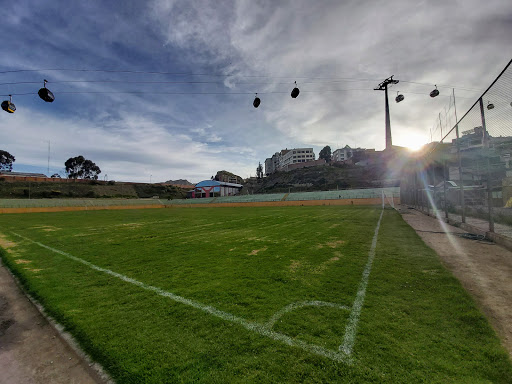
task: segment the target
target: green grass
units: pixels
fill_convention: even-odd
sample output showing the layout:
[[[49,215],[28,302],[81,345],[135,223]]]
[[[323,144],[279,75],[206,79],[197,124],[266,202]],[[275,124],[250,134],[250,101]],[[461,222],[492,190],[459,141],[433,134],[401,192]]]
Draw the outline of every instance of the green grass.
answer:
[[[381,224],[374,261],[359,322],[351,362],[337,361],[249,330],[238,323],[225,320],[99,271],[13,234],[17,234],[143,283],[234,315],[251,324],[264,324],[277,312],[291,303],[317,300],[351,307],[357,294],[381,207],[318,207],[210,208],[71,212],[36,214],[0,215],[0,232],[17,245],[2,253],[2,259],[26,287],[65,328],[74,335],[84,349],[107,370],[118,383],[172,383],[187,382],[210,383],[267,383],[290,382],[323,383],[421,383],[511,383],[512,364],[486,320],[455,278],[442,267],[437,257],[394,210],[385,210]],[[298,341],[335,351],[343,342],[349,311],[325,306],[299,308],[280,317],[273,327],[274,331]]]

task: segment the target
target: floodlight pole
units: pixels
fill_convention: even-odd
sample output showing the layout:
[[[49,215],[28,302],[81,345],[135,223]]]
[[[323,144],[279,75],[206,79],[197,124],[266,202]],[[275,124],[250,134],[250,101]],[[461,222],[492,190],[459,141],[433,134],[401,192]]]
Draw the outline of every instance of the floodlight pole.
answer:
[[[391,149],[392,145],[392,141],[389,110],[388,91],[388,84],[395,84],[399,83],[399,80],[394,80],[393,75],[386,79],[373,90],[385,90],[385,122],[386,128],[385,126],[386,132],[386,149]]]

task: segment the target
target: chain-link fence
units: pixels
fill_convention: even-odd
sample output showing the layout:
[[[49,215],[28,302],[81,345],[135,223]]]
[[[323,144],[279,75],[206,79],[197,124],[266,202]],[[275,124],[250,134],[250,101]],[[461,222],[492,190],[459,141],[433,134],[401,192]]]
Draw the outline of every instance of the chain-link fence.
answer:
[[[511,164],[512,144],[512,59],[502,72],[468,111],[457,121],[455,98],[452,99],[445,115],[439,113],[439,125],[434,127],[432,131],[439,135],[438,129],[444,125],[449,124],[452,115],[455,123],[449,131],[441,135],[441,142],[431,143],[425,155],[410,163],[402,178],[401,189],[401,202],[433,214],[465,223],[485,220],[488,231],[495,232],[495,223],[499,224],[512,225],[512,169]]]

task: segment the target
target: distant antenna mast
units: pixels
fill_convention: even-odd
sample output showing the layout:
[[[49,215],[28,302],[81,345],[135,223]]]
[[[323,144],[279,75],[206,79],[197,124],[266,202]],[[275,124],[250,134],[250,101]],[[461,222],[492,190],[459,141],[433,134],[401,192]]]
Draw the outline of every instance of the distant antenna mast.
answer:
[[[48,141],[48,162],[47,175],[50,176],[50,141]]]

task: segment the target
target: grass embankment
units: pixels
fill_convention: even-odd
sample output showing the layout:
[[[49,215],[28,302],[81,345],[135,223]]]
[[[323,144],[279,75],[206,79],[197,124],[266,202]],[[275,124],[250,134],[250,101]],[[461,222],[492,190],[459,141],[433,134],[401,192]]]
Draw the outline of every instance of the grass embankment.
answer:
[[[0,231],[13,243],[1,257],[34,296],[77,338],[84,349],[103,365],[118,383],[233,382],[286,382],[409,383],[423,382],[508,383],[512,381],[512,366],[496,335],[456,279],[442,267],[438,259],[396,212],[386,209],[382,221],[374,261],[356,335],[351,364],[325,357],[252,331],[238,323],[213,316],[207,312],[162,296],[14,235],[15,233],[145,284],[215,308],[252,324],[266,324],[278,311],[295,302],[320,301],[351,307],[356,296],[380,211],[378,207],[331,207],[213,208],[169,210],[100,211],[19,215],[0,215]],[[296,340],[337,352],[343,341],[350,311],[330,306],[308,306],[286,313],[276,321],[271,330]]]
[[[143,183],[135,184],[110,181],[105,183],[92,180],[88,182],[37,182],[21,181],[9,182],[0,178],[0,198],[20,198],[25,199],[56,198],[149,198],[154,196],[158,196],[163,199],[171,198],[172,199],[185,197],[186,191],[178,187],[170,185],[152,184],[145,184]]]

